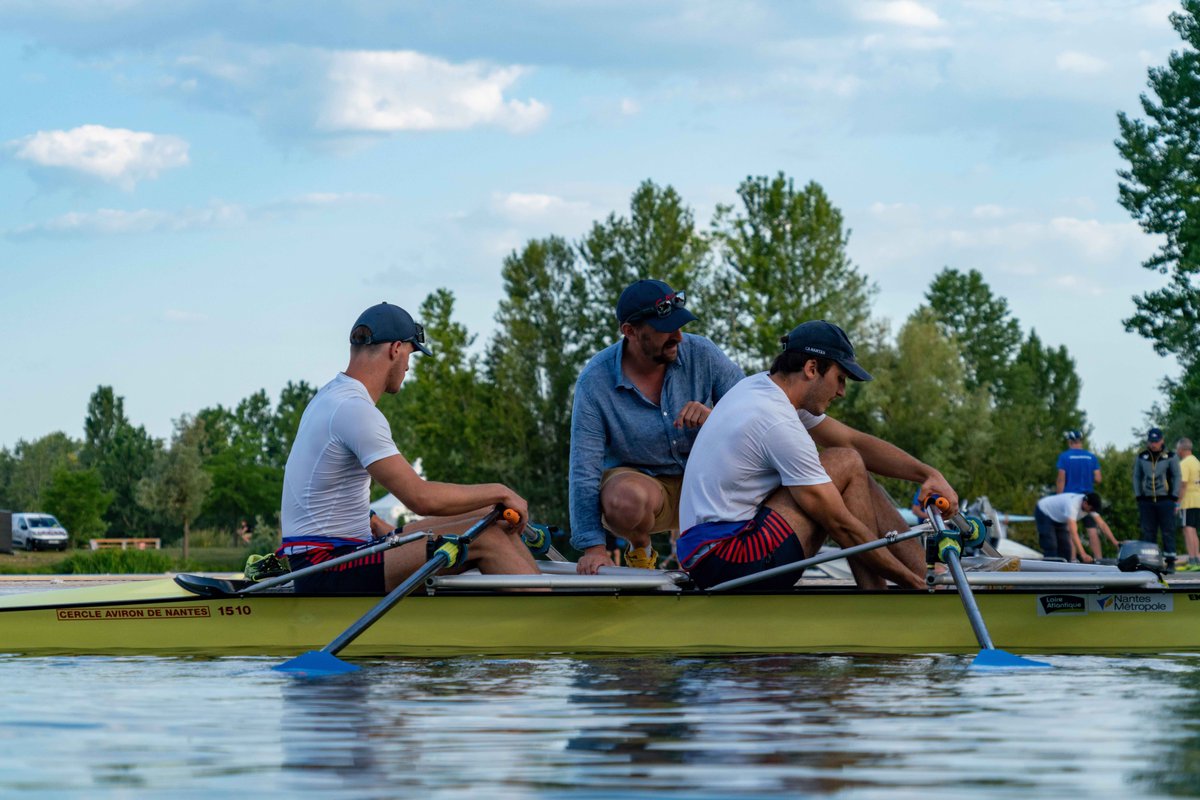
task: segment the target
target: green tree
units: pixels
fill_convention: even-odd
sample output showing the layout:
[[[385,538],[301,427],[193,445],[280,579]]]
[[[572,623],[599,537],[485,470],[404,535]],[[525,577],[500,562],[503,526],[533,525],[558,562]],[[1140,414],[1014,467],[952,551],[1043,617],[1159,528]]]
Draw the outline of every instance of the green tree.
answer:
[[[89,538],[103,535],[108,528],[103,516],[114,497],[114,492],[104,490],[99,473],[94,469],[75,469],[58,468],[53,474],[50,482],[43,491],[44,510],[55,516],[69,532],[73,546],[78,545]]]
[[[995,386],[1002,378],[1020,346],[1022,339],[1019,323],[1011,316],[1006,299],[994,294],[979,272],[973,269],[966,273],[946,267],[935,276],[925,296],[943,329],[959,343],[967,370],[966,386],[970,389],[989,384]]]
[[[12,452],[5,447],[0,447],[0,509],[9,510],[14,510],[16,504],[12,492],[13,476],[17,465],[17,461]]]
[[[140,503],[173,525],[181,525],[183,532],[183,560],[189,559],[190,526],[202,509],[213,479],[202,468],[201,444],[204,440],[203,423],[185,415],[175,421],[175,430],[170,446],[159,452],[149,475],[138,483],[137,494]]]
[[[271,420],[268,441],[267,459],[268,463],[281,469],[285,466],[304,411],[315,395],[316,389],[306,382],[302,380],[298,382],[289,381],[282,389]]]
[[[14,462],[9,487],[9,494],[15,511],[40,511],[44,500],[43,493],[57,470],[77,466],[78,462],[79,443],[61,432],[55,432],[31,442],[19,440],[13,451]]]
[[[85,438],[81,452],[82,466],[96,469],[105,489],[113,493],[113,500],[105,516],[110,530],[126,534],[138,532],[151,522],[148,513],[136,500],[136,486],[151,467],[155,452],[155,442],[142,426],[132,426],[125,413],[123,397],[117,396],[111,386],[99,386],[90,397],[84,424]]]
[[[494,457],[488,447],[490,429],[511,421],[493,421],[488,415],[490,388],[479,378],[478,358],[468,352],[475,339],[462,324],[453,320],[454,295],[445,288],[432,292],[421,304],[419,316],[433,345],[434,356],[414,355],[410,363],[410,373],[398,394],[381,396],[379,407],[389,421],[395,441],[410,462],[418,462],[428,479],[462,483],[500,480],[489,463]]]
[[[1200,266],[1200,52],[1200,0],[1183,0],[1181,11],[1170,14],[1170,22],[1186,46],[1170,54],[1166,66],[1148,69],[1149,92],[1139,96],[1145,119],[1135,119],[1122,112],[1117,115],[1121,134],[1115,145],[1128,167],[1119,171],[1119,201],[1147,233],[1162,236],[1162,246],[1142,266],[1169,278],[1166,286],[1135,297],[1136,313],[1125,321],[1126,328],[1151,340],[1159,354],[1176,354],[1185,365],[1195,361],[1200,349]]]
[[[763,366],[779,352],[779,339],[798,323],[813,319],[826,319],[844,328],[854,342],[866,331],[874,288],[852,263],[845,249],[850,235],[843,227],[843,217],[818,183],[811,182],[798,191],[793,180],[781,172],[772,179],[765,176],[747,178],[738,188],[741,207],[719,206],[714,221],[715,237],[724,268],[716,281],[721,309],[715,316],[720,328],[713,336],[740,364]]]
[[[703,331],[706,321],[704,310],[712,300],[705,296],[709,288],[710,246],[706,236],[696,228],[693,213],[674,188],[659,186],[648,180],[640,184],[631,197],[629,217],[611,214],[602,222],[595,222],[579,245],[587,280],[576,298],[576,306],[585,297],[583,328],[587,337],[586,348],[595,352],[616,340],[618,324],[614,314],[617,301],[623,289],[636,280],[650,278],[664,281],[677,291],[687,291],[689,305],[700,319],[689,327],[689,331]]]
[[[581,368],[594,351],[579,323],[575,299],[584,292],[584,278],[574,267],[574,255],[569,244],[558,236],[540,240],[530,241],[520,253],[514,252],[503,261],[502,274],[505,295],[496,314],[497,330],[489,351],[489,377],[495,391],[492,397],[493,417],[507,421],[497,431],[495,451],[511,455],[513,466],[506,481],[524,495],[541,519],[564,522],[568,517],[567,484],[573,387]]]

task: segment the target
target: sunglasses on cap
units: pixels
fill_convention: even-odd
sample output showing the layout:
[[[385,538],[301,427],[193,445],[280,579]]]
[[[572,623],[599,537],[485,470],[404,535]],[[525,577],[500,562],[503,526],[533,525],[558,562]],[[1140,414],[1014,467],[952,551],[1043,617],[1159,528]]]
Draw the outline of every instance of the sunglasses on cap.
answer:
[[[684,308],[686,304],[686,294],[683,290],[658,299],[652,304],[636,311],[627,318],[625,322],[634,322],[652,316],[663,318],[668,317],[676,308]]]

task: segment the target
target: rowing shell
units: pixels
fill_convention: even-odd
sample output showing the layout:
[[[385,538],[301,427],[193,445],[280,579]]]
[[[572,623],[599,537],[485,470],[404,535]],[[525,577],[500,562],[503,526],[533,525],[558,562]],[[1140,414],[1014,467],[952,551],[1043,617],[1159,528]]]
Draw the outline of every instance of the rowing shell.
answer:
[[[408,656],[580,654],[889,653],[972,653],[979,649],[955,591],[861,591],[837,582],[803,582],[791,593],[708,594],[680,588],[669,572],[649,581],[643,570],[627,570],[622,576],[531,575],[551,591],[532,593],[499,591],[510,576],[462,576],[433,579],[430,596],[414,596],[379,620],[346,650],[350,656]],[[288,654],[322,646],[379,600],[368,596],[304,596],[284,591],[238,596],[239,583],[179,577],[0,597],[0,652],[36,654]],[[1053,576],[1031,578],[1043,585],[996,586],[984,581],[974,592],[997,646],[1026,653],[1112,653],[1200,651],[1200,582],[1114,586],[1075,574],[1067,585]],[[989,580],[1031,581],[1023,572]]]

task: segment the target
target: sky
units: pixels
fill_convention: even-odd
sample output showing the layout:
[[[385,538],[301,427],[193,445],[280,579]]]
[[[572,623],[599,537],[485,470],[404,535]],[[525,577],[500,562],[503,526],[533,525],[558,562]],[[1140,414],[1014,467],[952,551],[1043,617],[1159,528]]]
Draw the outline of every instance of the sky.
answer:
[[[879,287],[873,312],[897,327],[921,302],[932,276],[945,267],[979,270],[1024,326],[1075,357],[1094,446],[1131,444],[1175,363],[1123,328],[1136,294],[1161,285],[1140,263],[1157,247],[1117,203],[1116,112],[1137,113],[1148,70],[1182,45],[1166,19],[1176,3],[1030,0],[762,2],[730,0],[514,0],[510,2],[349,0],[305,3],[176,0],[0,0],[0,447],[60,430],[80,438],[88,399],[98,385],[113,385],[132,421],[160,438],[170,435],[173,419],[265,389],[274,398],[290,379],[321,386],[346,365],[348,330],[361,309],[385,299],[415,310],[430,291],[447,286],[456,296],[457,318],[484,342],[494,327],[503,257],[530,239],[555,234],[575,239],[610,212],[626,213],[631,192],[645,179],[676,188],[704,227],[747,176],[785,172],[799,183],[816,180],[845,215],[851,259]]]

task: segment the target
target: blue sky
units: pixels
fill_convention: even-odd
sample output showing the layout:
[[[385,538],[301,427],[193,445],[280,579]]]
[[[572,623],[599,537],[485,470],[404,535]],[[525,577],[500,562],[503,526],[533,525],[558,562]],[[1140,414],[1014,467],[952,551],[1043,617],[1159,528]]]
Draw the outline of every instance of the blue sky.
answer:
[[[932,276],[944,266],[980,270],[1024,325],[1075,355],[1096,443],[1128,444],[1173,365],[1120,325],[1154,277],[1138,265],[1156,246],[1116,203],[1116,111],[1135,112],[1147,71],[1181,44],[1167,22],[1173,2],[853,0],[849,2],[623,1],[245,3],[180,0],[0,0],[0,399],[0,446],[61,430],[80,437],[88,397],[98,384],[113,384],[134,421],[165,437],[174,417],[301,379],[320,386],[345,365],[347,328],[361,309],[384,298],[414,309],[431,290],[445,285],[457,295],[459,318],[484,340],[494,325],[501,258],[528,239],[553,233],[577,238],[594,220],[626,209],[631,192],[644,178],[676,187],[706,225],[717,203],[731,203],[743,177],[778,172],[821,183],[851,227],[850,255],[880,288],[874,312],[898,325],[918,305]]]

